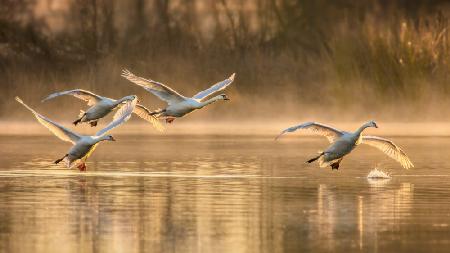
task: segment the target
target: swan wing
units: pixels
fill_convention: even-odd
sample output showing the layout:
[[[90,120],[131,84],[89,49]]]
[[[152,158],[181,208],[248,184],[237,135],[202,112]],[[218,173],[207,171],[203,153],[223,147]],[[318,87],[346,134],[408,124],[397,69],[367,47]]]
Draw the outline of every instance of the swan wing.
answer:
[[[284,130],[275,138],[276,140],[282,136],[284,134],[289,132],[293,132],[299,129],[304,130],[306,130],[312,133],[327,137],[330,143],[333,142],[344,134],[344,132],[330,126],[315,122],[307,122],[302,124],[291,127],[288,128]]]
[[[137,85],[143,88],[149,92],[153,94],[170,105],[171,104],[182,102],[187,99],[171,88],[161,83],[154,81],[150,79],[146,79],[135,75],[128,70],[124,69],[121,76],[127,79]]]
[[[119,108],[113,117],[113,119],[107,126],[96,133],[96,136],[101,136],[112,129],[127,121],[131,116],[135,107],[137,102],[137,98],[134,99],[129,101],[128,101]]]
[[[143,105],[137,104],[133,111],[136,115],[152,124],[158,131],[162,132],[165,129],[155,116],[152,115],[150,110],[149,110],[145,107]]]
[[[362,143],[378,148],[391,158],[399,162],[404,168],[408,169],[414,167],[413,163],[410,160],[403,150],[398,146],[391,141],[390,140],[375,136],[363,136],[362,139]]]
[[[205,90],[200,92],[193,96],[194,99],[202,100],[207,97],[214,93],[215,93],[224,89],[228,86],[233,82],[235,77],[235,73],[233,73],[230,77],[213,85],[209,88]]]
[[[81,136],[51,120],[43,116],[35,111],[30,107],[23,102],[19,97],[14,98],[26,108],[31,111],[39,122],[48,129],[56,136],[60,139],[64,141],[70,142],[74,144],[81,138]]]
[[[100,96],[93,93],[92,92],[80,89],[73,89],[75,90],[70,90],[66,91],[58,92],[51,94],[42,100],[42,102],[52,99],[59,96],[66,95],[71,95],[77,98],[85,101],[88,102],[88,105],[91,106],[99,102],[104,98]]]

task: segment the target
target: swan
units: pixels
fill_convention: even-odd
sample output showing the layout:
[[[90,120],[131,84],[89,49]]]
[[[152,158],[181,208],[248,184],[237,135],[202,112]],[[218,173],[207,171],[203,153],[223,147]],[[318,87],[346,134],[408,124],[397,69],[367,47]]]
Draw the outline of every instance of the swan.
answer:
[[[311,163],[317,160],[319,160],[320,167],[325,167],[330,165],[332,169],[338,169],[343,157],[350,153],[356,146],[362,143],[378,148],[387,155],[400,163],[406,169],[410,168],[414,166],[404,151],[390,140],[375,136],[365,136],[361,134],[366,128],[371,127],[378,128],[378,127],[375,121],[369,121],[363,125],[354,132],[345,132],[324,124],[313,122],[308,122],[285,129],[275,138],[276,140],[284,134],[288,132],[293,132],[299,129],[308,131],[320,135],[325,136],[331,144],[325,151],[319,153],[319,155],[307,161],[307,163]]]
[[[89,122],[92,127],[97,125],[98,120],[104,117],[120,105],[127,101],[133,100],[137,97],[134,95],[126,96],[122,98],[117,100],[106,97],[100,96],[89,91],[84,90],[80,89],[76,89],[53,93],[49,95],[41,101],[43,102],[64,95],[70,95],[82,100],[86,101],[90,107],[86,112],[82,111],[77,120],[73,122],[74,126],[81,122]],[[136,104],[133,112],[141,118],[149,122],[159,131],[163,131],[163,127],[159,121],[152,115],[149,109],[140,104]]]
[[[137,102],[137,98],[128,101],[123,105],[120,108],[115,114],[112,121],[106,127],[99,131],[93,136],[87,136],[78,134],[45,117],[38,113],[26,104],[18,97],[14,98],[21,104],[33,113],[36,118],[40,123],[51,131],[55,136],[64,141],[72,143],[73,145],[65,155],[61,158],[57,160],[53,163],[57,164],[64,160],[68,168],[74,167],[72,165],[78,164],[77,168],[81,171],[86,171],[86,166],[85,162],[92,153],[98,144],[103,141],[115,141],[112,135],[106,135],[107,132],[125,122],[130,118]]]
[[[184,96],[167,86],[161,83],[148,79],[136,76],[128,70],[124,69],[122,73],[122,77],[143,88],[169,104],[166,108],[155,111],[150,114],[154,115],[158,118],[165,118],[167,123],[172,123],[175,119],[183,116],[197,109],[201,109],[205,106],[220,100],[230,100],[224,93],[207,100],[203,100],[207,97],[215,93],[224,89],[234,81],[235,73],[234,73],[228,78],[215,84],[209,88],[196,94],[191,98]]]

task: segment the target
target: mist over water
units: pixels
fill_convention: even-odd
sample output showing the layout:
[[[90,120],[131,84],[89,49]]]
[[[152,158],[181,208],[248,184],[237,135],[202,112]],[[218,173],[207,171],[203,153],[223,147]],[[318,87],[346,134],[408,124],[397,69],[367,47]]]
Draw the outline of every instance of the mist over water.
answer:
[[[236,122],[236,121],[190,121],[187,115],[186,119],[177,120],[172,124],[164,124],[165,129],[164,132],[159,132],[153,128],[150,124],[144,122],[136,117],[119,128],[112,130],[111,133],[116,137],[131,135],[140,136],[152,136],[155,138],[163,138],[184,135],[203,136],[206,138],[212,135],[216,135],[224,137],[243,136],[263,136],[274,139],[281,131],[287,128],[305,122],[300,120],[281,121],[269,123],[261,120]],[[377,129],[369,129],[365,131],[365,135],[374,135],[383,137],[394,136],[425,137],[445,137],[450,136],[450,124],[445,122],[415,123],[408,122],[400,123],[377,121],[379,126]],[[7,135],[18,136],[47,136],[52,139],[57,139],[54,135],[36,121],[0,121],[0,130],[3,136]],[[79,134],[92,135],[108,123],[109,123],[108,118],[103,120],[95,129],[86,124],[73,128],[70,121],[61,121],[60,123],[72,129]],[[331,125],[338,129],[345,131],[355,131],[364,122],[332,122],[318,121]],[[309,133],[300,132],[288,133],[278,141],[289,141],[296,138],[313,137],[317,139],[324,139]]]
[[[0,49],[0,85],[4,98],[0,102],[0,118],[8,120],[25,120],[29,116],[18,108],[13,99],[16,94],[44,114],[60,119],[71,120],[83,107],[83,103],[73,98],[59,98],[41,105],[40,100],[52,92],[77,88],[82,88],[107,97],[117,98],[136,93],[150,109],[161,108],[165,104],[120,76],[121,69],[127,68],[137,75],[165,83],[186,96],[191,96],[236,72],[236,80],[225,92],[232,99],[227,103],[217,103],[206,109],[188,116],[195,121],[231,121],[239,123],[246,120],[273,121],[291,121],[318,120],[326,122],[361,122],[371,119],[392,122],[446,122],[450,115],[448,75],[449,63],[448,5],[443,1],[369,1],[264,1],[189,1],[167,1],[132,0],[108,4],[88,2],[82,4],[72,0],[64,0],[52,5],[45,1],[14,1],[0,6],[2,42]]]

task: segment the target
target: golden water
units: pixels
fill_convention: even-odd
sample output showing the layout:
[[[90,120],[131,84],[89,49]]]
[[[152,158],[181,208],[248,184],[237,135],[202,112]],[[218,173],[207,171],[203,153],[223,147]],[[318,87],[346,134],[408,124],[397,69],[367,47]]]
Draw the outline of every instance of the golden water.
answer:
[[[450,147],[450,138],[393,138],[410,156],[416,167],[407,171],[374,148],[361,146],[341,163],[339,171],[318,168],[317,164],[303,163],[327,145],[325,139],[305,137],[290,137],[274,143],[272,137],[256,136],[125,136],[119,135],[115,143],[102,143],[88,162],[88,170],[85,174],[55,165],[51,162],[63,155],[70,145],[48,136],[0,137],[0,252],[308,252],[352,251],[357,252],[445,252],[450,243],[450,164],[447,158]],[[369,180],[365,177],[375,166],[392,174],[390,180]]]

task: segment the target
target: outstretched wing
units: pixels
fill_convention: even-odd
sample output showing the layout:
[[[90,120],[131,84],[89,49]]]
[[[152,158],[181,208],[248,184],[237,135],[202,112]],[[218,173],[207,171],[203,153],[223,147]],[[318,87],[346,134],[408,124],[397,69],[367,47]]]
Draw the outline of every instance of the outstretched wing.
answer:
[[[344,134],[345,133],[341,131],[330,126],[325,125],[320,123],[312,122],[307,122],[302,124],[288,128],[282,131],[275,139],[276,140],[284,134],[288,132],[293,132],[299,129],[306,130],[312,133],[327,137],[330,143],[333,142]]]
[[[135,98],[135,99],[127,101],[126,103],[121,106],[115,114],[111,123],[110,122],[107,126],[96,133],[96,136],[101,136],[110,130],[114,128],[127,121],[131,116],[135,107],[137,102],[137,98]]]
[[[16,100],[33,113],[37,120],[44,126],[50,130],[53,134],[59,138],[64,141],[70,142],[74,144],[81,138],[81,136],[64,127],[41,115],[35,111],[23,102],[19,97],[15,97]]]
[[[80,89],[73,89],[75,90],[70,90],[66,91],[58,92],[51,94],[42,100],[42,102],[49,100],[62,95],[71,95],[77,98],[85,101],[88,102],[88,105],[91,106],[99,102],[104,98],[100,96],[93,93],[92,92]]]
[[[124,69],[121,76],[150,92],[162,100],[166,102],[170,105],[171,104],[182,102],[187,99],[174,90],[167,86],[161,83],[154,81],[150,79],[146,79],[135,75],[128,70]]]
[[[233,73],[230,77],[222,81],[215,84],[209,88],[205,90],[200,92],[193,96],[194,99],[202,100],[212,94],[222,90],[226,88],[228,86],[233,82],[235,77],[235,73]]]
[[[149,110],[145,107],[143,105],[137,104],[133,112],[134,113],[141,118],[151,123],[158,131],[162,132],[165,129],[155,116],[151,115],[151,111]]]
[[[403,150],[391,141],[390,140],[375,136],[363,136],[362,139],[362,143],[375,147],[379,149],[385,153],[387,155],[400,163],[404,168],[408,169],[415,166],[413,164]]]

